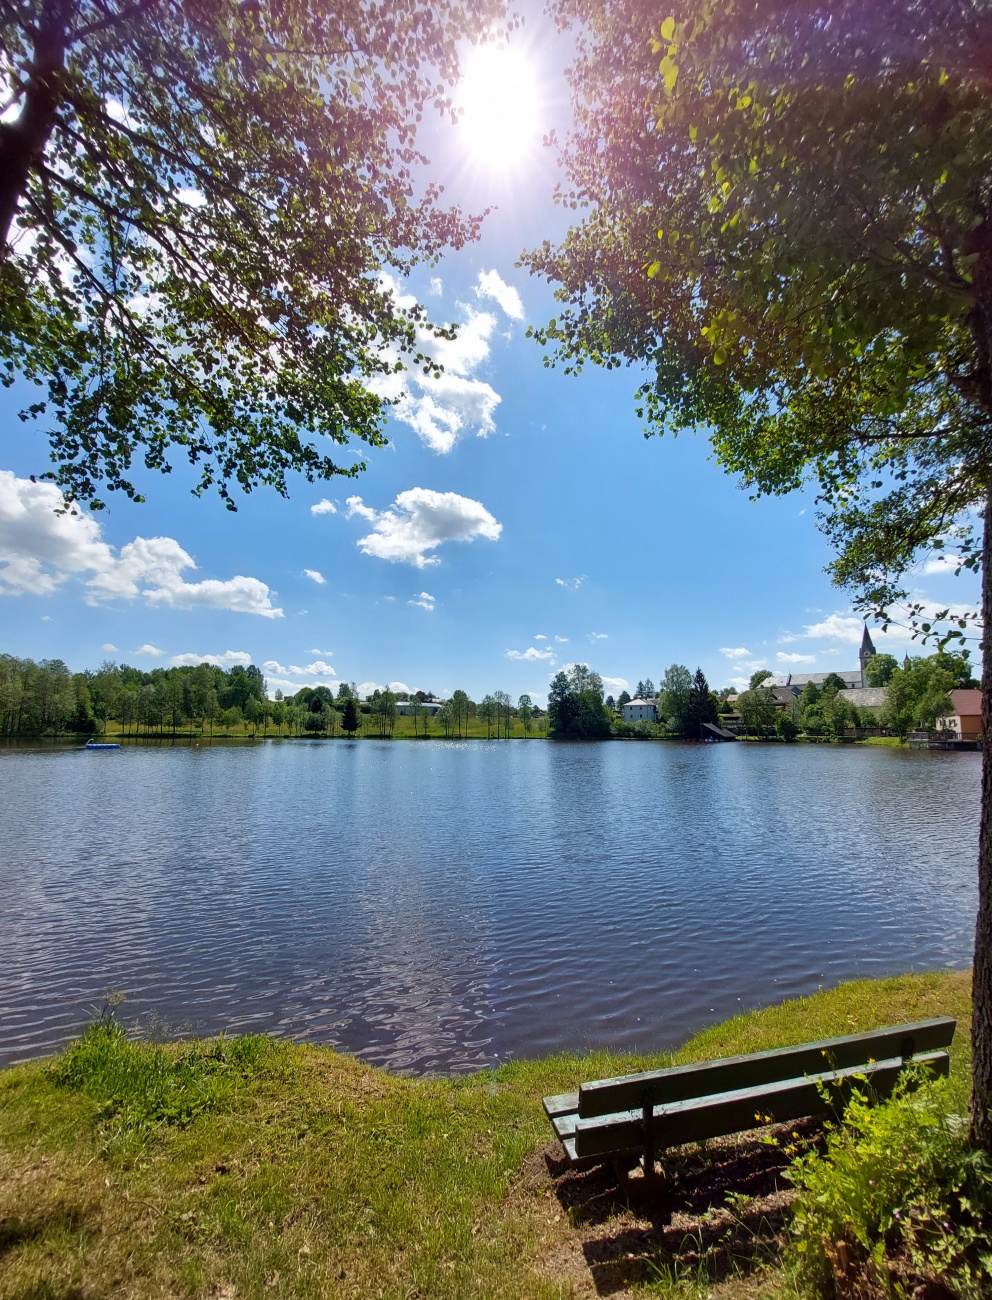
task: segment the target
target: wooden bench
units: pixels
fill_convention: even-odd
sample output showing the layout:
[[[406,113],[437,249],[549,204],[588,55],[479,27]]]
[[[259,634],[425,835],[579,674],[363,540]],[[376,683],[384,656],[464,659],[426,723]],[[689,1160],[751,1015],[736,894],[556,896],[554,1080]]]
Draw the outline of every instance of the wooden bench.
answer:
[[[935,1075],[947,1075],[949,1063],[946,1048],[951,1044],[956,1022],[949,1016],[760,1053],[582,1083],[579,1092],[544,1098],[544,1108],[572,1164],[585,1166],[613,1159],[630,1165],[640,1158],[647,1176],[654,1173],[655,1152],[763,1126],[836,1112],[866,1079],[874,1097],[889,1096],[907,1062],[919,1063]],[[822,1095],[826,1084],[829,1100]]]

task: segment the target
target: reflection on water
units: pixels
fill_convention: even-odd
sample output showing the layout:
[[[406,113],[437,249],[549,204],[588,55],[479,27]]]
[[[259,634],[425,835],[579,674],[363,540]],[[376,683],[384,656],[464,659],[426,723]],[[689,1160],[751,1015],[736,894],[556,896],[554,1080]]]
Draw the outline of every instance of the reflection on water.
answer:
[[[507,1057],[598,1045],[643,1049],[672,1046],[697,1028],[738,1011],[857,976],[969,964],[973,932],[980,756],[821,746],[340,741],[205,748],[133,748],[96,754],[56,749],[0,752],[0,1064],[48,1052],[78,1030],[109,990],[126,992],[128,1017],[154,1016],[177,1032],[262,1030],[336,1045],[378,1064],[415,1071],[472,1069]]]

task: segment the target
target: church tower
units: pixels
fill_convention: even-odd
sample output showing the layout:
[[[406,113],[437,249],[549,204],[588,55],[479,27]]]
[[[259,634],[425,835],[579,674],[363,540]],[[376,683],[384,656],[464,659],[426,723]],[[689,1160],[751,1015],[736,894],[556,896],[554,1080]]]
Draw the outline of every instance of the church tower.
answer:
[[[870,636],[867,626],[865,624],[859,657],[861,673],[861,684],[863,689],[868,685],[865,674],[865,669],[868,662],[876,653],[876,651]]]

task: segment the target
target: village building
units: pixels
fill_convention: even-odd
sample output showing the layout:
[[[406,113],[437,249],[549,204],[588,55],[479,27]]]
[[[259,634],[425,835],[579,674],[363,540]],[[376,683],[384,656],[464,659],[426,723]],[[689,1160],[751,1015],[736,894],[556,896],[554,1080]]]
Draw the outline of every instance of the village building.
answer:
[[[623,705],[623,721],[632,723],[640,721],[656,722],[658,718],[656,697],[650,698],[637,698],[629,701]]]
[[[800,694],[804,686],[811,682],[820,688],[830,675],[838,676],[846,685],[843,693],[847,698],[847,692],[870,689],[865,674],[867,663],[877,653],[865,626],[859,656],[860,669],[842,670],[834,670],[833,674],[829,673],[788,673],[770,676],[761,683],[762,687],[768,689],[785,689],[796,695]],[[858,703],[868,704],[859,698]]]
[[[980,689],[959,689],[949,692],[954,712],[950,715],[936,720],[936,731],[943,733],[953,733],[953,739],[964,741],[976,741],[982,738],[982,693]]]
[[[442,706],[442,702],[437,702],[425,701],[420,704],[421,716],[434,716]],[[410,716],[412,712],[413,703],[410,701],[397,701],[396,708],[398,716]]]

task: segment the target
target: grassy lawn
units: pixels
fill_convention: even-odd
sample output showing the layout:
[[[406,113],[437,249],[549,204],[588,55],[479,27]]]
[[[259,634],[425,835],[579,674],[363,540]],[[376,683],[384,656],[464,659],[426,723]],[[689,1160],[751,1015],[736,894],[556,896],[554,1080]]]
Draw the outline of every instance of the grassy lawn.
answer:
[[[677,1178],[653,1205],[603,1183],[603,1175],[563,1177],[540,1104],[542,1096],[571,1089],[584,1079],[778,1046],[947,1012],[960,1020],[952,1056],[952,1080],[963,1111],[967,1108],[970,974],[953,972],[860,982],[737,1018],[698,1034],[673,1057],[563,1056],[456,1078],[397,1078],[329,1050],[255,1039],[216,1044],[133,1045],[111,1029],[64,1056],[0,1072],[0,1297],[70,1300],[85,1297],[467,1297],[557,1297],[656,1293],[729,1299],[792,1295],[788,1281],[762,1252],[745,1253],[710,1280],[704,1260],[669,1245],[679,1221],[670,1201]],[[712,1154],[698,1150],[683,1158],[682,1170],[704,1167]],[[738,1233],[747,1216],[736,1212],[730,1229]]]
[[[436,722],[402,716],[395,720],[392,739],[445,739],[444,729]],[[260,724],[254,732],[251,725],[242,723],[230,728],[215,725],[212,739],[263,739],[290,738],[290,729],[284,725],[281,730],[270,722],[264,733]],[[172,731],[170,726],[135,731],[134,727],[123,729],[115,719],[109,719],[104,733],[95,738],[114,742],[124,739],[172,739]],[[545,739],[546,717],[532,721],[526,734],[520,719],[512,719],[510,739]],[[473,717],[464,725],[462,739],[496,739],[495,727],[488,730],[492,733],[487,736],[487,727],[479,718]],[[209,742],[211,735],[209,724],[202,730],[185,723],[176,733],[176,738]],[[356,733],[357,738],[378,738],[378,728],[365,715],[361,715],[364,726]],[[346,739],[346,734],[338,726],[334,739]],[[332,738],[321,735],[312,738],[319,739]],[[452,733],[452,738],[458,738],[456,733]],[[500,739],[504,739],[501,728]]]

